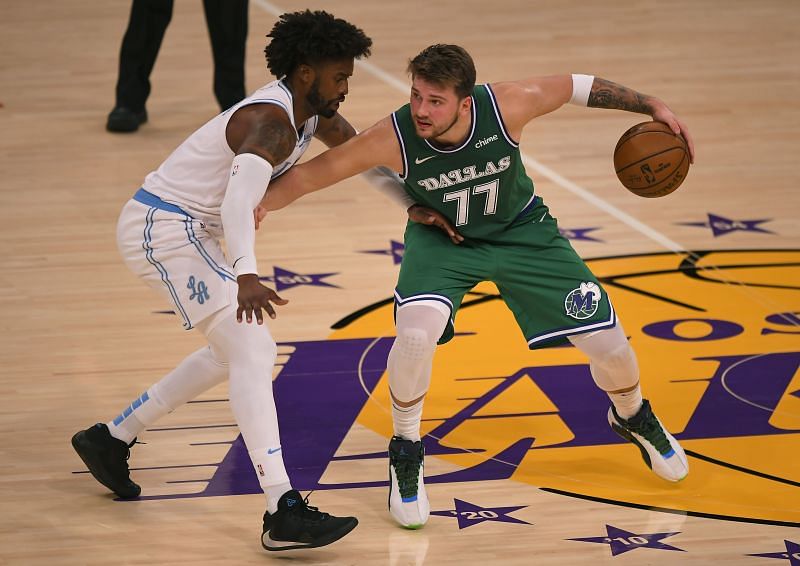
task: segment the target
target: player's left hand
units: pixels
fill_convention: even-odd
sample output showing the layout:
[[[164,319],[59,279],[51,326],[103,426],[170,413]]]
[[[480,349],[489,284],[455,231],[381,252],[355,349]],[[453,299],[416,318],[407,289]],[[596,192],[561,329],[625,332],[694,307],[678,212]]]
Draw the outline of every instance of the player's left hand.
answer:
[[[409,207],[407,212],[410,219],[415,222],[427,225],[432,225],[436,226],[446,233],[454,244],[459,244],[464,241],[464,237],[459,233],[455,229],[447,218],[436,210],[416,204]]]
[[[263,324],[262,308],[270,318],[275,319],[276,313],[271,303],[282,306],[288,304],[288,300],[283,299],[272,289],[261,284],[257,274],[242,274],[237,277],[238,289],[237,299],[238,305],[236,316],[238,322],[242,322],[244,313],[247,324],[251,323],[254,314],[258,325]]]
[[[254,210],[253,214],[254,214],[255,229],[258,230],[260,226],[261,221],[264,219],[267,214],[267,210],[262,206],[258,205]]]
[[[660,101],[657,102],[661,103],[656,106],[652,116],[654,120],[667,124],[674,133],[682,136],[686,142],[689,151],[690,163],[694,163],[695,155],[693,138],[689,132],[688,128],[685,124],[667,105]]]

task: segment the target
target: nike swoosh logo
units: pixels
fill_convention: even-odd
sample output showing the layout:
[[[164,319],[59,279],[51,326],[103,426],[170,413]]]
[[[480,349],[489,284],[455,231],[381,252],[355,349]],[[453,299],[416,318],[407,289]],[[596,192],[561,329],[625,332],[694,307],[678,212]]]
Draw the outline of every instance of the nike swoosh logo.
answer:
[[[279,448],[271,449],[273,448],[268,449],[267,453],[270,455],[278,452],[281,450],[280,446]]]
[[[419,157],[415,158],[415,164],[417,164],[418,165],[436,157],[436,155],[431,155],[431,156],[420,158]]]

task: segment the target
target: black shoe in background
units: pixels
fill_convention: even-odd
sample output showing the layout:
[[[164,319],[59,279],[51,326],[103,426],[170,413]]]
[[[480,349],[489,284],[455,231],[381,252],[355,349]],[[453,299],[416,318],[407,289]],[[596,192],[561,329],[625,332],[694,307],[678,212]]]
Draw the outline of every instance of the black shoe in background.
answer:
[[[116,106],[110,113],[107,120],[106,129],[111,132],[133,132],[138,130],[139,126],[148,121],[147,113],[145,108],[138,112],[133,111],[129,108],[122,106]]]
[[[136,440],[129,445],[111,435],[106,424],[98,423],[86,430],[80,431],[72,437],[72,445],[95,479],[108,488],[121,498],[127,499],[139,497],[142,488],[130,479],[129,470],[127,461],[130,455],[130,448]]]

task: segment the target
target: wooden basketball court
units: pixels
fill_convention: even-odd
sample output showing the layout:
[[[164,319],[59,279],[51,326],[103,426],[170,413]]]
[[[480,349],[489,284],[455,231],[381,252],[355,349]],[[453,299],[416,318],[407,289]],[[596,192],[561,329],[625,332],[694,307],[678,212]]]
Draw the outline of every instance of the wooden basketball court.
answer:
[[[608,403],[593,386],[583,357],[571,347],[531,352],[491,285],[476,287],[456,319],[457,338],[438,350],[425,416],[427,485],[433,513],[424,530],[407,532],[394,525],[386,509],[386,445],[391,433],[385,360],[393,333],[391,299],[400,260],[405,215],[360,179],[351,179],[269,216],[258,235],[259,266],[289,303],[270,326],[282,353],[274,382],[287,464],[295,485],[323,510],[359,517],[359,528],[333,546],[294,553],[265,553],[258,542],[264,503],[229,409],[225,385],[207,392],[143,434],[131,457],[132,476],[144,487],[142,500],[121,503],[90,477],[69,444],[74,431],[109,420],[204,341],[200,335],[183,331],[165,303],[127,271],[116,251],[115,224],[120,209],[150,172],[192,131],[217,111],[211,88],[211,54],[200,1],[179,0],[155,66],[148,122],[135,135],[112,135],[103,129],[113,98],[120,41],[128,20],[129,2],[62,1],[4,3],[0,23],[0,219],[5,263],[0,280],[3,331],[0,426],[0,564],[262,564],[273,560],[303,564],[800,564],[800,232],[796,166],[800,148],[800,10],[793,0],[738,1],[501,2],[371,2],[340,0],[315,4],[362,27],[374,40],[373,57],[357,66],[342,113],[361,130],[407,102],[406,61],[430,43],[458,43],[473,53],[480,83],[562,72],[592,73],[662,98],[686,121],[696,140],[697,159],[681,189],[665,199],[641,199],[625,191],[614,175],[610,154],[623,131],[646,118],[627,113],[567,107],[528,126],[521,147],[530,174],[565,234],[605,284],[639,357],[645,394],[690,455],[690,476],[675,486],[657,479],[641,461],[637,449],[613,437],[604,418]],[[263,60],[264,37],[280,13],[307,5],[251,0],[247,71],[250,91],[269,81]]]

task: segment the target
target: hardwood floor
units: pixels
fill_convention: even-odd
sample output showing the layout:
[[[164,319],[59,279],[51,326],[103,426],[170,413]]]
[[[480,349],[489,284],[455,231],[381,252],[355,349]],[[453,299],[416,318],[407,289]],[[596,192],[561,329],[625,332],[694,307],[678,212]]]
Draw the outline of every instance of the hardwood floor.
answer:
[[[607,287],[638,355],[645,393],[690,454],[691,475],[679,485],[665,484],[647,470],[634,447],[617,441],[605,424],[606,402],[593,386],[583,357],[569,347],[531,352],[490,284],[478,286],[456,318],[458,337],[438,351],[423,424],[428,437],[427,480],[433,515],[424,530],[412,533],[395,527],[386,511],[386,444],[392,433],[384,362],[393,334],[391,298],[400,258],[405,215],[358,178],[309,197],[270,217],[258,236],[259,262],[290,303],[270,325],[282,351],[275,388],[289,473],[315,506],[332,513],[358,515],[360,527],[334,546],[283,556],[265,555],[258,542],[264,503],[227,403],[224,384],[167,416],[132,449],[133,475],[144,487],[142,501],[118,502],[88,475],[68,443],[73,432],[111,418],[204,341],[201,335],[182,331],[164,303],[126,270],[116,251],[115,229],[118,212],[149,173],[192,131],[217,111],[211,88],[211,54],[200,2],[178,1],[154,71],[148,123],[133,135],[113,135],[103,129],[113,98],[120,41],[128,20],[129,2],[48,1],[33,3],[4,2],[0,24],[0,229],[5,252],[0,284],[3,374],[0,378],[0,564],[253,564],[280,559],[302,564],[712,564],[800,563],[800,375],[800,293],[797,157],[800,152],[800,10],[793,0],[738,1],[503,2],[372,2],[340,0],[312,5],[354,22],[374,39],[373,56],[357,66],[342,113],[362,130],[407,101],[406,60],[431,43],[450,42],[466,46],[477,62],[479,83],[564,72],[593,73],[662,98],[686,120],[695,138],[698,156],[682,188],[665,199],[637,199],[617,183],[610,156],[619,135],[644,116],[567,106],[526,128],[521,147],[528,170],[566,235]],[[302,7],[251,0],[247,69],[250,90],[268,81],[261,50],[277,13]]]

